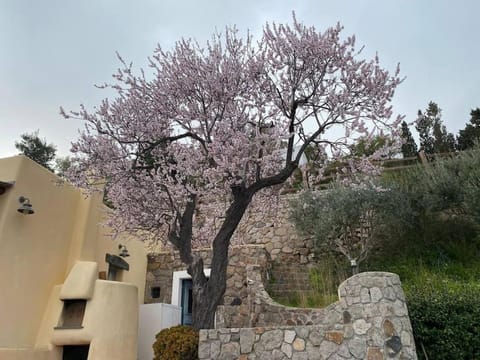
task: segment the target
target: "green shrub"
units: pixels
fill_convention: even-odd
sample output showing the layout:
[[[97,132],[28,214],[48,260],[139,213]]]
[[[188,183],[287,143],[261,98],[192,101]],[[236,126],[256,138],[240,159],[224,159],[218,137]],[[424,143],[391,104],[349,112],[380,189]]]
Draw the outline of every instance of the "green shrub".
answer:
[[[192,327],[180,325],[181,326],[176,326],[160,331],[156,336],[156,340],[153,345],[154,355],[154,360],[194,360],[198,358],[198,348],[199,336],[198,331],[192,328]]]
[[[376,248],[389,240],[394,233],[395,238],[407,229],[411,222],[411,213],[409,204],[406,197],[392,185],[389,189],[380,187],[369,181],[360,185],[352,186],[346,186],[340,183],[332,183],[327,191],[313,192],[308,190],[290,202],[290,217],[298,232],[313,238],[316,250],[320,253],[335,251],[343,255],[348,260],[348,264],[353,261],[358,264],[367,259]]]
[[[438,284],[427,286],[412,286],[406,291],[408,307],[418,353],[419,359],[430,359],[443,360],[460,359],[471,360],[480,358],[480,308],[477,303],[480,296],[480,286],[475,286],[471,283],[467,284],[444,280],[443,285]]]

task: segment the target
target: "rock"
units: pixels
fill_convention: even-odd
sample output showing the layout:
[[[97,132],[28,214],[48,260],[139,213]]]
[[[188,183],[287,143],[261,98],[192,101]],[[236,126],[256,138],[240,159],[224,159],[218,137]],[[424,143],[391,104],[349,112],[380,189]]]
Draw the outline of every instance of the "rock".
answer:
[[[294,341],[293,344],[293,349],[296,351],[304,351],[305,349],[305,341],[302,339],[297,337]]]
[[[240,347],[238,343],[228,343],[223,345],[221,350],[220,357],[221,359],[230,360],[236,360],[239,358],[240,352]]]
[[[360,299],[362,303],[369,303],[371,301],[370,294],[369,290],[366,288],[362,288],[360,292]]]
[[[202,342],[207,340],[208,338],[208,330],[200,330],[199,333],[199,342]]]
[[[308,354],[304,352],[301,352],[297,353],[293,353],[292,360],[309,360]]]
[[[289,344],[291,344],[294,340],[296,335],[295,331],[291,330],[285,330],[284,337],[284,341]]]
[[[387,337],[391,337],[395,335],[396,333],[395,328],[392,322],[388,319],[386,319],[383,323],[383,327],[385,336]]]
[[[281,347],[281,351],[290,359],[292,356],[293,351],[291,345],[287,344],[288,343],[283,343]]]
[[[207,342],[200,342],[198,349],[198,355],[199,359],[210,359],[210,344]]]
[[[383,294],[386,299],[390,300],[394,300],[396,299],[396,295],[394,289],[391,287],[385,287],[387,288],[383,289]]]
[[[260,343],[263,344],[265,350],[272,350],[280,347],[283,341],[283,334],[282,330],[270,330],[272,331],[267,331],[261,336]]]
[[[363,319],[359,319],[353,322],[353,329],[355,333],[355,334],[362,335],[366,334],[369,329],[370,329],[372,325],[369,323],[368,323]]]
[[[399,317],[407,315],[408,313],[407,309],[404,302],[399,300],[396,300],[393,306],[394,311],[395,315],[399,316]]]
[[[366,360],[383,360],[384,358],[383,354],[381,349],[376,347],[369,347],[367,350],[367,355]]]
[[[208,331],[208,338],[211,339],[216,339],[218,338],[218,334],[217,330],[213,329],[209,329],[211,330],[206,330],[204,331]]]
[[[376,302],[380,301],[383,297],[382,291],[378,287],[374,287],[370,289],[371,301],[375,303]]]
[[[216,359],[220,354],[221,347],[219,341],[214,341],[210,343],[210,354],[211,358]]]
[[[370,346],[379,347],[383,347],[384,343],[384,338],[383,333],[380,328],[372,327],[368,332],[368,340],[369,338],[368,345]]]
[[[255,341],[255,333],[253,329],[241,329],[240,332],[240,351],[242,354],[249,353],[252,351],[253,345]]]
[[[394,356],[399,353],[402,348],[402,343],[400,337],[396,336],[394,336],[392,337],[386,341],[385,345],[386,345],[389,356]]]
[[[221,334],[220,333],[219,338],[221,342],[221,343],[225,344],[229,342],[230,342],[231,338],[231,335],[229,334]]]
[[[272,359],[275,360],[280,360],[284,359],[284,354],[281,350],[277,349],[274,349],[272,352]]]
[[[339,331],[327,331],[325,335],[326,340],[333,342],[338,345],[340,345],[343,341],[344,340],[344,336],[343,332]]]
[[[319,346],[323,340],[324,338],[323,330],[321,333],[319,330],[320,329],[312,329],[312,330],[310,333],[308,338],[311,343],[315,346]]]
[[[410,346],[411,344],[411,335],[410,333],[406,331],[402,331],[401,336],[401,342],[406,346]]]
[[[282,249],[282,252],[285,253],[292,253],[293,251],[293,249],[292,248],[288,246],[284,246]]]
[[[366,347],[365,340],[357,337],[355,337],[348,342],[348,347],[350,352],[355,358],[360,359],[364,359],[365,357],[366,351]]]
[[[337,351],[338,347],[339,346],[334,343],[329,341],[326,341],[322,342],[319,348],[318,353],[322,355],[321,356],[325,358],[329,358],[333,353]]]

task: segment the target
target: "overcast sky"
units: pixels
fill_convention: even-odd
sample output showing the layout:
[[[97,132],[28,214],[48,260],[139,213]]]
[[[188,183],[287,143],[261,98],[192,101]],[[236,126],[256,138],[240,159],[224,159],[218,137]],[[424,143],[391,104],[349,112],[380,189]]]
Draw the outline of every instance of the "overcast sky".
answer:
[[[180,37],[193,37],[204,43],[215,29],[223,29],[225,25],[236,25],[242,32],[249,30],[258,37],[265,22],[290,22],[292,9],[296,12],[298,20],[322,30],[339,21],[345,27],[344,36],[356,34],[358,45],[365,45],[363,56],[371,56],[378,52],[382,65],[392,70],[399,61],[405,79],[398,89],[394,101],[395,112],[406,115],[408,121],[414,120],[418,109],[424,109],[430,100],[437,102],[443,111],[443,119],[449,131],[457,133],[469,119],[470,109],[480,106],[480,33],[478,26],[480,1],[474,0],[351,0],[347,1],[301,0],[294,1],[268,0],[203,0],[128,0],[0,0],[0,157],[17,154],[14,143],[22,133],[40,130],[40,136],[57,145],[59,156],[67,155],[71,143],[77,136],[77,129],[82,126],[80,121],[63,119],[59,114],[60,105],[69,110],[76,110],[81,102],[91,108],[108,94],[92,85],[108,82],[118,66],[115,51],[119,52],[126,61],[133,61],[135,68],[145,67],[147,57],[151,55],[158,42],[166,50]]]

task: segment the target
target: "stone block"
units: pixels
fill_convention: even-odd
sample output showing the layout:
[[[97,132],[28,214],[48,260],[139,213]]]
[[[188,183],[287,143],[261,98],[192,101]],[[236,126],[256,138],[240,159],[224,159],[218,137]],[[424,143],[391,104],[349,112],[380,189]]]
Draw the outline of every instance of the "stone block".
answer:
[[[366,360],[382,360],[385,358],[381,349],[377,347],[369,347],[367,350],[367,355]]]
[[[226,360],[236,360],[239,358],[240,354],[240,345],[237,343],[226,343],[228,344],[223,344],[221,349],[220,358]]]
[[[203,342],[201,341],[198,348],[198,355],[199,359],[209,359],[211,358],[210,345],[208,342]]]
[[[294,340],[296,335],[295,331],[291,330],[285,330],[284,335],[284,340],[286,343],[291,344]]]
[[[340,345],[343,341],[344,340],[344,336],[343,332],[337,331],[327,331],[325,334],[325,339],[338,345]]]
[[[292,356],[293,350],[291,345],[284,342],[281,346],[281,351],[290,359]]]
[[[323,341],[320,345],[317,353],[324,357],[325,359],[330,358],[331,355],[338,350],[338,345],[330,341]]]
[[[360,359],[364,359],[366,354],[366,347],[365,338],[355,337],[348,342],[348,347],[349,351],[355,358]]]
[[[281,345],[283,341],[283,331],[281,330],[269,330],[262,334],[261,338],[260,339],[260,343],[264,345],[265,350],[272,350],[276,348],[280,348]]]
[[[391,337],[395,335],[396,335],[396,333],[394,325],[389,319],[385,319],[383,323],[383,325],[384,335],[387,337]]]
[[[382,291],[377,287],[372,287],[370,290],[371,301],[375,303],[381,300],[383,297]]]
[[[293,342],[292,346],[294,351],[304,351],[305,349],[305,341],[302,339],[297,337]]]
[[[249,353],[252,351],[254,342],[255,342],[255,333],[253,329],[240,329],[240,352],[243,354]]]
[[[355,333],[355,334],[362,335],[366,334],[367,332],[371,327],[372,326],[371,323],[366,322],[364,319],[359,319],[353,322],[353,329]]]

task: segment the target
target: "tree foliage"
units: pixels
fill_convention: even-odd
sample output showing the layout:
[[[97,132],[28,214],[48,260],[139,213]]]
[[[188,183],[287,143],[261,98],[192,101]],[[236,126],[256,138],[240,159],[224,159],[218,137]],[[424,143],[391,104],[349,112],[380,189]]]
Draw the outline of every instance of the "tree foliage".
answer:
[[[368,257],[373,248],[389,238],[393,234],[397,235],[405,230],[410,222],[410,214],[408,201],[401,192],[395,189],[382,188],[370,182],[366,182],[360,186],[346,186],[342,184],[334,183],[328,190],[317,192],[306,192],[291,202],[291,218],[297,230],[302,234],[313,237],[316,248],[323,252],[333,249],[358,265]]]
[[[424,114],[419,109],[416,124],[416,130],[418,131],[420,139],[420,148],[428,155],[451,152],[455,150],[455,139],[454,135],[448,132],[441,118],[441,110],[436,103],[430,102]]]
[[[471,117],[469,122],[464,129],[460,130],[457,138],[458,146],[459,150],[464,150],[469,149],[474,147],[475,143],[480,140],[480,108],[475,108],[477,109],[472,109],[470,113]]]
[[[440,212],[444,214],[451,214],[455,216],[462,216],[467,217],[480,225],[480,149],[477,148],[470,151],[465,151],[460,153],[455,157],[450,159],[446,159],[428,166],[416,176],[416,183],[415,188],[416,196],[424,206],[426,211],[436,214]]]
[[[404,120],[401,125],[401,129],[402,133],[401,135],[403,142],[402,140],[402,145],[401,149],[403,157],[405,158],[417,156],[417,154],[418,150],[417,145],[412,135],[408,125]]]
[[[355,47],[355,37],[340,38],[342,27],[338,25],[321,32],[300,23],[294,17],[293,24],[266,24],[261,39],[255,43],[251,37],[241,38],[237,30],[228,28],[223,34],[215,34],[205,48],[192,40],[179,40],[170,52],[157,48],[150,62],[154,75],[150,79],[142,72],[138,75],[121,59],[123,66],[115,76],[116,83],[107,86],[118,92],[114,100],[106,99],[93,113],[82,107],[78,113],[62,114],[84,120],[87,128],[72,148],[75,167],[69,174],[76,184],[87,188],[107,178],[106,188],[115,211],[111,225],[118,231],[128,231],[158,240],[167,241],[177,249],[193,280],[193,321],[195,328],[212,327],[216,307],[222,300],[226,285],[226,269],[231,238],[244,213],[254,198],[263,205],[270,204],[271,190],[286,182],[298,167],[300,159],[309,145],[320,146],[334,157],[345,153],[352,138],[383,131],[387,133],[398,126],[401,119],[393,119],[390,103],[396,87],[401,81],[398,70],[393,75],[381,68],[377,57],[369,61],[361,59]],[[197,245],[212,246],[211,276],[208,280],[203,273],[203,259],[191,250]],[[338,131],[343,129],[346,135],[338,137]]]
[[[53,168],[52,163],[55,158],[56,152],[56,147],[53,143],[48,144],[46,140],[39,137],[39,132],[38,130],[32,133],[25,133],[21,135],[21,140],[15,142],[15,146],[20,153],[28,157],[44,167],[48,169],[53,172]]]
[[[351,155],[355,157],[369,157],[380,152],[379,157],[383,159],[387,158],[391,158],[397,153],[398,149],[393,146],[392,140],[386,137],[387,136],[378,135],[373,137],[363,137],[357,140],[356,143],[351,146]],[[383,152],[384,148],[389,148],[389,152]]]
[[[64,156],[66,157],[57,157],[55,160],[55,170],[57,175],[61,177],[65,177],[68,171],[73,165],[71,160],[69,156]]]

